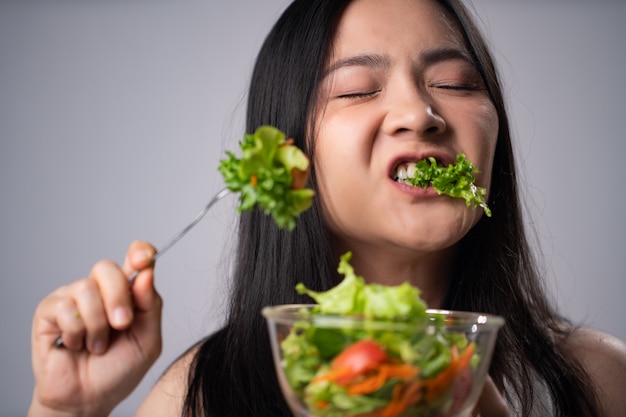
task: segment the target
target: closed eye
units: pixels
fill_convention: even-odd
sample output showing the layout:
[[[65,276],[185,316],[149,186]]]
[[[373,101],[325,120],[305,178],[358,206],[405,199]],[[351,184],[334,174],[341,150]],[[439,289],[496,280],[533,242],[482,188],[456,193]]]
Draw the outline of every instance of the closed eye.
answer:
[[[380,90],[371,90],[373,91],[358,92],[342,94],[337,96],[337,98],[342,99],[350,99],[367,98],[372,97],[374,96],[380,92]]]
[[[433,84],[435,85],[431,85],[431,87],[440,89],[458,91],[471,92],[478,91],[484,89],[480,86],[478,86],[470,84]]]

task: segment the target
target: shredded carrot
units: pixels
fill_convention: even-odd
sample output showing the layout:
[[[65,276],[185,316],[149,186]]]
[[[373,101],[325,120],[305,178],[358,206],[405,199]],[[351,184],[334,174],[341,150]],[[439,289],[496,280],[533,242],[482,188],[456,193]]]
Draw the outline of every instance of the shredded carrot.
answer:
[[[285,142],[284,142],[279,146],[290,146],[294,143],[294,139],[292,138],[288,138],[290,139],[285,140]]]
[[[352,417],[398,417],[409,407],[419,402],[422,396],[421,384],[419,380],[413,380],[406,384],[397,384],[393,389],[392,398],[388,405],[380,409],[374,411],[370,413],[362,414]]]
[[[459,367],[462,369],[466,368],[469,364],[474,353],[475,344],[471,343],[470,343],[459,358]]]
[[[424,385],[426,389],[426,399],[430,400],[441,394],[441,392],[449,386],[459,371],[464,369],[468,366],[474,351],[474,345],[470,343],[460,356],[458,354],[458,349],[456,345],[453,346],[451,350],[452,354],[452,360],[448,367],[432,378],[425,380]]]
[[[351,384],[347,386],[346,390],[349,395],[358,395],[367,394],[375,391],[379,389],[383,386],[386,380],[388,379],[386,370],[382,367],[381,370],[361,381],[356,382]]]
[[[406,364],[402,365],[395,365],[383,364],[370,376],[358,382],[348,385],[347,389],[347,393],[351,395],[358,395],[371,393],[381,388],[388,379],[395,378],[408,379],[413,377],[420,371],[416,368]]]
[[[256,174],[253,174],[250,179],[250,182],[253,187],[256,187],[258,183],[258,178]]]
[[[329,407],[329,402],[324,400],[319,400],[315,402],[315,406],[319,409],[323,410]]]
[[[380,365],[374,372],[369,372],[367,377],[356,382],[348,384],[346,388],[348,394],[353,395],[367,394],[376,391],[388,380],[393,377],[403,379],[408,382],[394,385],[391,401],[384,407],[369,413],[356,415],[351,417],[399,417],[407,408],[416,404],[424,397],[427,402],[441,394],[453,381],[458,372],[468,367],[475,349],[474,344],[469,344],[460,355],[455,344],[451,349],[452,361],[447,367],[434,377],[424,380],[415,379],[411,380],[419,371],[417,368],[404,364],[395,365],[391,364]]]
[[[421,384],[416,380],[405,386],[398,385],[394,388],[392,401],[390,403],[382,412],[381,417],[396,417],[400,415],[411,405],[417,403],[421,397],[421,389],[420,391]]]
[[[335,382],[344,380],[349,377],[353,375],[351,370],[348,368],[335,368],[337,369],[332,369],[328,372],[324,374],[319,375],[312,379],[311,383],[318,383],[324,381],[330,381]]]

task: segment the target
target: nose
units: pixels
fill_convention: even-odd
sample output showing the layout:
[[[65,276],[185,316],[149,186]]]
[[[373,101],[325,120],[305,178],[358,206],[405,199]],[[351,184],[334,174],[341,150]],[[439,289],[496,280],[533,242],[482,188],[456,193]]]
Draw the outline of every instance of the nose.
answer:
[[[405,84],[389,90],[387,100],[387,112],[383,121],[383,129],[387,135],[395,135],[405,132],[412,132],[425,138],[437,136],[445,131],[447,127],[444,118],[437,112],[435,107],[429,102],[428,98],[424,95],[414,86],[408,86]]]

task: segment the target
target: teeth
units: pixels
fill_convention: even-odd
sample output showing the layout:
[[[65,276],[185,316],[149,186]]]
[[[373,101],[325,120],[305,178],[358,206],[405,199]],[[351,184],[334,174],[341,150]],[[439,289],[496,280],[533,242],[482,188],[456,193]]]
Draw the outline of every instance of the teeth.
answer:
[[[398,180],[402,180],[406,179],[408,175],[406,167],[403,165],[399,165],[396,172],[396,177]],[[414,171],[413,174],[414,176]]]
[[[394,179],[399,182],[405,182],[406,179],[410,179],[415,177],[417,172],[416,163],[406,163],[399,165],[396,169],[395,177]]]
[[[408,165],[407,172],[407,176],[410,178],[414,178],[416,174],[417,170],[416,165],[412,163]]]

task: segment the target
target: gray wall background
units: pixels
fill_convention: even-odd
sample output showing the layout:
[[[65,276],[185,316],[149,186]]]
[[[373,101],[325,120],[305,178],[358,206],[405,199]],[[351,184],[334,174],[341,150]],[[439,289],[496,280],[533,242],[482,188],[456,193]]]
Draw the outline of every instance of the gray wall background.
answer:
[[[222,185],[216,167],[225,149],[234,149],[243,132],[242,121],[248,76],[261,40],[288,0],[186,1],[61,1],[4,0],[0,2],[0,318],[1,339],[0,417],[24,415],[30,400],[33,379],[30,364],[30,330],[32,314],[39,300],[58,286],[86,275],[94,261],[104,257],[121,261],[131,239],[146,239],[160,245],[194,216]],[[544,257],[549,290],[569,317],[626,339],[626,296],[623,161],[626,150],[623,128],[625,112],[626,4],[620,2],[473,0],[504,76],[528,209],[528,227],[537,230],[537,247]],[[203,222],[158,263],[157,285],[165,300],[163,355],[134,394],[115,411],[114,416],[129,416],[166,366],[189,345],[218,326],[223,316],[235,202],[227,199],[219,204]]]

